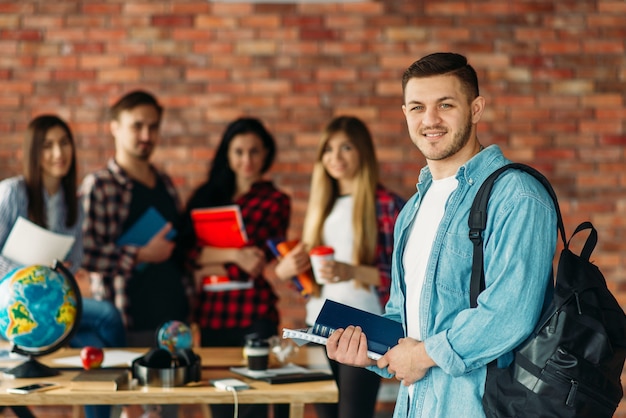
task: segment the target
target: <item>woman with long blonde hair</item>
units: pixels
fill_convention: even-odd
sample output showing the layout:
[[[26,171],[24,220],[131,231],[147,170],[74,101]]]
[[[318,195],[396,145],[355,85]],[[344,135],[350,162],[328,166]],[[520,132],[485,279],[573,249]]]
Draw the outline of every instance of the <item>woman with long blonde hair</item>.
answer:
[[[324,283],[320,287],[317,295],[311,296],[307,302],[307,325],[313,325],[325,300],[330,299],[380,315],[389,296],[391,260],[393,248],[393,225],[404,201],[379,183],[379,171],[372,138],[367,126],[358,118],[350,116],[339,116],[330,121],[323,133],[318,149],[312,175],[310,195],[305,218],[301,244],[296,247],[276,265],[275,272],[280,279],[286,279],[302,272],[308,265],[307,250],[319,245],[331,246],[334,250],[334,261],[325,261],[319,272]],[[350,367],[331,361],[331,367],[339,388],[339,402],[335,404],[317,404],[316,409],[319,417],[364,418],[373,417],[380,378],[376,375],[364,369]]]

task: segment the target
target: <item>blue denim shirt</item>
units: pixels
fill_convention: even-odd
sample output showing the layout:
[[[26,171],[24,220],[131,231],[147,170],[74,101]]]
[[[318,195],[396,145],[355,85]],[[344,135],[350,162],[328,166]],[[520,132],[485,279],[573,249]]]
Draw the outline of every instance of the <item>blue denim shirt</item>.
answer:
[[[497,146],[492,145],[479,153],[459,169],[456,175],[459,187],[450,195],[431,250],[420,302],[420,327],[427,353],[439,365],[430,369],[423,379],[415,383],[411,399],[408,395],[409,388],[401,385],[393,417],[422,417],[435,418],[484,417],[481,401],[486,373],[486,364],[496,359],[502,368],[513,360],[511,351],[531,333],[540,315],[544,301],[552,293],[552,262],[556,245],[556,212],[550,197],[542,185],[529,174],[516,170],[504,172],[495,183],[488,205],[487,225],[484,235],[484,261],[486,289],[479,295],[477,308],[469,309],[469,293],[473,247],[468,235],[468,217],[472,202],[481,184],[490,173],[509,162]],[[404,248],[421,201],[433,181],[428,166],[421,171],[416,193],[405,205],[395,225],[391,296],[386,306],[385,315],[403,323],[406,330],[405,303],[419,303],[405,300],[405,286],[402,260]],[[390,378],[388,371],[372,367],[379,374]]]

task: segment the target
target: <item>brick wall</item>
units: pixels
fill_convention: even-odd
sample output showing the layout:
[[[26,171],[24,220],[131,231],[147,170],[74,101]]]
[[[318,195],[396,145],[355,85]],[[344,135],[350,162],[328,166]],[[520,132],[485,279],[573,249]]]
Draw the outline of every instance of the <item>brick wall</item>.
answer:
[[[555,185],[569,231],[581,220],[591,219],[599,230],[600,241],[594,257],[620,301],[626,307],[626,90],[625,40],[626,36],[626,2],[619,0],[403,1],[397,0],[315,4],[269,4],[218,2],[207,0],[0,1],[0,179],[19,173],[21,162],[21,135],[30,117],[43,112],[56,112],[69,121],[78,139],[81,175],[102,166],[113,149],[106,122],[106,107],[124,92],[137,87],[153,90],[166,106],[162,142],[154,160],[173,175],[184,199],[203,180],[225,124],[243,114],[261,117],[277,138],[280,153],[271,174],[279,186],[293,197],[292,237],[298,236],[306,203],[312,159],[321,128],[334,114],[356,114],[367,122],[374,134],[385,184],[408,198],[424,161],[408,138],[401,108],[400,78],[404,69],[417,58],[430,52],[454,50],[467,55],[479,74],[487,106],[478,134],[483,144],[499,144],[510,158],[539,167]],[[302,323],[303,307],[293,295],[280,287],[282,315],[288,325]]]

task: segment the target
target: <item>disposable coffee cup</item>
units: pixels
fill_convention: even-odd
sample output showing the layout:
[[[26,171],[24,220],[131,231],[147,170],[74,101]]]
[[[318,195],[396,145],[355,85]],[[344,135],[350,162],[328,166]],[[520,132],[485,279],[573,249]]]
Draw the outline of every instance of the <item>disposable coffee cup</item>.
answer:
[[[317,283],[322,284],[327,283],[327,280],[321,277],[319,270],[321,268],[324,261],[329,261],[334,260],[334,248],[327,246],[317,246],[310,250],[309,253],[312,269]]]
[[[248,370],[258,371],[262,371],[268,369],[269,356],[270,350],[268,341],[258,340],[249,340],[244,348],[244,352],[247,359]]]

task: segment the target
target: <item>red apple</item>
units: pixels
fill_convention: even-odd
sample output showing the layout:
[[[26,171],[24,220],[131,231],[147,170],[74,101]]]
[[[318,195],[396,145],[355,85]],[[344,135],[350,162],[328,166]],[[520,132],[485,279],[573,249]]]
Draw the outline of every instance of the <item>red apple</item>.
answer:
[[[89,346],[84,346],[80,352],[80,356],[84,369],[87,370],[100,367],[102,363],[104,358],[104,354],[103,350],[97,347]]]

